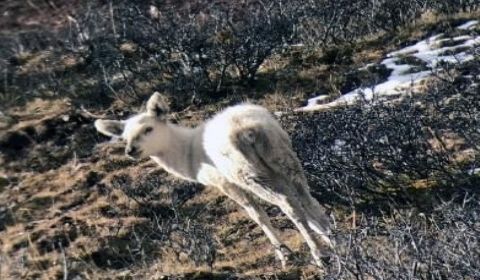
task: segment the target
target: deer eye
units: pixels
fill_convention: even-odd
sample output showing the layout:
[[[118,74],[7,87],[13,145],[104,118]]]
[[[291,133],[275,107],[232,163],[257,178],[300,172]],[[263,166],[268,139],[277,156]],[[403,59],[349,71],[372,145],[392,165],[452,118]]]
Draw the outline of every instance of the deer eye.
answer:
[[[153,131],[153,127],[147,127],[144,132],[145,136],[146,135]]]

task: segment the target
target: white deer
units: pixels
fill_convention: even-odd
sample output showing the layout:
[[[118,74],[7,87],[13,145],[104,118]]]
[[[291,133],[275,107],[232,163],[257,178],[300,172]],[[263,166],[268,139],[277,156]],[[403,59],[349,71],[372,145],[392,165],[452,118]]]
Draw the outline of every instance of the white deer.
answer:
[[[290,251],[279,239],[269,220],[268,216],[255,199],[257,197],[278,206],[294,223],[309,246],[315,264],[321,267],[323,254],[319,243],[314,233],[318,234],[328,246],[333,247],[329,238],[330,226],[329,220],[320,204],[311,196],[303,169],[292,147],[289,136],[266,109],[257,105],[245,104],[230,107],[219,113],[210,120],[195,128],[182,127],[166,121],[168,106],[164,97],[156,91],[147,102],[147,111],[125,120],[95,120],[95,126],[98,131],[109,136],[119,136],[127,142],[125,152],[128,157],[136,159],[148,156],[167,171],[183,179],[215,187],[242,206],[249,215],[262,229],[273,245],[277,256],[285,268]]]

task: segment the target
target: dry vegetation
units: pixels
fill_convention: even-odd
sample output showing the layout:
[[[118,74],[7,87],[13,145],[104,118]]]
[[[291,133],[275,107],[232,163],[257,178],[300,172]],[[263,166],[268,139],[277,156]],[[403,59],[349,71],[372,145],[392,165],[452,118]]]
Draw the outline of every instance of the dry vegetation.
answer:
[[[385,78],[384,69],[372,69],[367,73],[354,70],[368,63],[377,62],[389,51],[415,42],[436,32],[454,32],[452,27],[478,16],[475,2],[462,8],[451,1],[433,1],[427,13],[416,6],[400,7],[403,2],[375,1],[349,1],[353,3],[370,3],[377,8],[347,5],[347,0],[335,1],[339,6],[326,5],[324,15],[314,9],[282,10],[275,4],[269,10],[246,19],[238,12],[255,8],[218,1],[211,7],[209,3],[182,1],[166,4],[165,11],[179,10],[177,14],[164,13],[166,26],[178,28],[168,34],[148,13],[150,1],[129,9],[127,1],[112,6],[98,1],[59,1],[7,1],[0,23],[0,65],[3,69],[0,92],[0,279],[382,279],[479,279],[480,195],[478,190],[480,97],[478,85],[480,58],[475,48],[476,60],[460,65],[444,65],[444,74],[430,81],[422,92],[394,102],[364,104],[328,111],[304,114],[290,112],[312,94],[326,92],[334,96]],[[170,119],[192,126],[223,107],[247,99],[284,112],[279,119],[289,132],[307,173],[315,197],[328,208],[335,223],[333,238],[338,246],[330,266],[322,273],[309,264],[309,254],[296,229],[275,206],[265,205],[282,238],[296,253],[292,267],[282,270],[261,230],[236,205],[215,190],[176,180],[149,161],[135,162],[125,159],[121,143],[108,143],[108,139],[94,132],[92,114],[120,117],[134,113],[153,89],[169,94],[175,111]],[[348,14],[366,10],[376,12],[376,18],[348,21]],[[293,30],[287,25],[295,19],[290,12],[301,16],[303,29]],[[336,25],[324,26],[332,12],[342,12]],[[399,13],[393,21],[385,16],[399,9],[410,13]],[[196,14],[193,21],[185,22],[180,15]],[[241,42],[268,38],[255,46]],[[285,47],[284,43],[305,43],[302,47]],[[224,8],[237,16],[224,21],[226,14]],[[250,26],[244,29],[232,28],[238,23]],[[216,27],[224,30],[210,38]],[[275,1],[252,1],[258,3],[280,3]],[[267,23],[261,20],[267,15],[272,19]],[[351,17],[357,19],[363,14],[359,12]],[[247,64],[238,64],[251,56]],[[270,48],[268,53],[255,52]],[[308,3],[326,4],[319,0]]]

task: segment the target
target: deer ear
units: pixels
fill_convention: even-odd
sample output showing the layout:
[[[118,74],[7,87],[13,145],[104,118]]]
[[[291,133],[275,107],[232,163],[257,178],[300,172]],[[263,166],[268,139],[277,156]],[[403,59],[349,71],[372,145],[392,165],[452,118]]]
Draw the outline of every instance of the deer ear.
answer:
[[[166,99],[165,96],[164,96],[157,92],[156,92],[152,94],[147,103],[147,113],[152,116],[163,118],[168,112],[169,111],[169,107]]]
[[[103,120],[99,119],[95,121],[94,125],[98,132],[108,136],[112,136],[120,137],[122,134],[125,127],[125,122],[123,121],[111,120]]]

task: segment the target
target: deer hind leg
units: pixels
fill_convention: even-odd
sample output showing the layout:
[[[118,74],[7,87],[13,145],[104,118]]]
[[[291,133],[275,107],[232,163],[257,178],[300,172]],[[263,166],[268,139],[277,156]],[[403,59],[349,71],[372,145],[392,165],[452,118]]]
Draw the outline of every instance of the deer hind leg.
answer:
[[[323,267],[322,259],[324,256],[321,252],[320,245],[316,238],[315,233],[308,223],[314,219],[312,219],[305,208],[308,207],[303,205],[300,192],[294,188],[287,185],[281,184],[281,176],[268,176],[269,179],[261,178],[254,176],[244,176],[238,180],[240,186],[244,189],[264,200],[279,207],[289,218],[293,222],[300,232],[309,247],[315,263],[318,267]]]
[[[241,134],[237,143],[237,147],[248,161],[256,166],[258,170],[251,172],[243,172],[253,174],[262,174],[265,179],[257,178],[246,178],[246,184],[249,188],[256,189],[253,193],[258,194],[262,186],[257,185],[263,183],[266,187],[271,189],[268,192],[275,192],[275,190],[280,194],[284,194],[288,193],[297,197],[298,204],[303,207],[305,217],[310,228],[320,235],[324,242],[333,248],[333,244],[328,236],[330,225],[329,220],[320,204],[311,196],[301,163],[296,155],[292,150],[290,141],[288,135],[281,130],[267,133],[263,130],[257,130],[255,135],[256,137],[255,141],[245,140],[245,135]],[[267,201],[276,204],[276,199],[272,199],[271,195],[266,194]],[[283,153],[274,152],[275,149]]]
[[[278,237],[276,231],[271,224],[269,218],[267,214],[254,198],[249,193],[237,186],[233,184],[224,184],[223,188],[220,188],[223,193],[236,202],[247,212],[251,219],[255,221],[259,225],[266,235],[274,247],[277,258],[281,261],[282,267],[285,268],[289,259],[291,250],[282,243]]]
[[[321,252],[321,247],[314,235],[314,231],[310,225],[309,220],[311,220],[311,217],[302,205],[302,203],[297,196],[293,195],[279,201],[277,204],[281,209],[292,221],[296,226],[300,232],[310,249],[313,258],[316,265],[323,268],[322,258],[325,256]]]
[[[307,216],[307,220],[309,225],[322,239],[331,249],[334,245],[329,237],[330,231],[330,223],[328,217],[325,213],[325,211],[318,201],[311,195],[308,189],[304,187],[305,188],[299,188],[298,190],[300,197],[300,199],[304,207]]]

